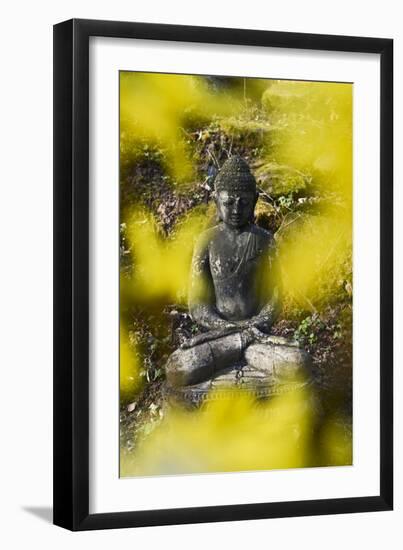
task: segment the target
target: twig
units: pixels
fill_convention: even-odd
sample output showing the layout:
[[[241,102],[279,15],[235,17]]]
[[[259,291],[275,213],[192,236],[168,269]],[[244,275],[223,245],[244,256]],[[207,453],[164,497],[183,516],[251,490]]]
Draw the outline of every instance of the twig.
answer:
[[[231,134],[231,141],[228,153],[228,158],[230,158],[232,153],[233,139],[233,134]]]
[[[275,201],[269,194],[264,191],[261,187],[257,186],[257,188],[256,188],[259,194],[265,197],[271,202],[272,202],[274,205]]]
[[[334,251],[340,242],[342,238],[345,234],[345,231],[341,231],[338,236],[336,240],[334,241],[333,245],[330,249],[328,253],[322,262],[322,267],[327,263]]]
[[[286,221],[287,215],[283,218],[283,220],[280,225],[280,226],[277,230],[277,232],[284,229],[302,217],[302,215],[298,213],[297,213],[295,218],[294,218],[290,221],[284,225],[284,224],[285,219]]]
[[[220,169],[220,166],[218,161],[214,154],[214,153],[211,152],[209,148],[207,148],[207,153],[209,154],[217,168]]]

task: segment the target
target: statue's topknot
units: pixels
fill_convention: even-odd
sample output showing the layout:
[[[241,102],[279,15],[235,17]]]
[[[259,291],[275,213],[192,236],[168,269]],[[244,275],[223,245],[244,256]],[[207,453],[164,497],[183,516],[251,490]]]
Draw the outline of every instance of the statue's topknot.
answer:
[[[217,175],[214,184],[216,193],[223,190],[230,191],[237,191],[235,190],[250,191],[256,193],[256,181],[246,161],[237,155],[235,155],[225,161]]]

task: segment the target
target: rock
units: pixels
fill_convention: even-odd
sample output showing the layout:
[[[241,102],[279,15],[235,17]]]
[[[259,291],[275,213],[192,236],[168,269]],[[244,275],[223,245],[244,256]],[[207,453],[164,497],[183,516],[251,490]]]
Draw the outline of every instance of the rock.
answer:
[[[267,192],[273,196],[277,196],[305,189],[312,179],[309,176],[290,166],[282,165],[275,162],[270,162],[260,166],[255,172],[258,184]]]

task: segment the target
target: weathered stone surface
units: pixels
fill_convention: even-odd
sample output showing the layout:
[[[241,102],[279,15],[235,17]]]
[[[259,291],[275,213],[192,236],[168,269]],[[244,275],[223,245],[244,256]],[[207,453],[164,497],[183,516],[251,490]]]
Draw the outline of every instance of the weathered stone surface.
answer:
[[[231,397],[242,393],[246,393],[257,399],[262,399],[294,390],[310,384],[312,380],[308,379],[296,382],[292,381],[287,383],[284,381],[280,384],[276,384],[271,376],[267,376],[265,372],[247,364],[240,364],[229,368],[214,376],[210,379],[198,384],[180,387],[166,386],[165,391],[168,399],[172,399],[186,405],[199,406],[209,401]]]
[[[245,351],[245,358],[249,366],[260,372],[265,373],[267,377],[271,376],[275,380],[288,380],[297,377],[301,372],[305,372],[307,376],[310,371],[311,363],[309,355],[302,349],[295,345],[289,345],[270,343],[270,337],[268,337],[267,342],[251,344]]]
[[[167,391],[194,402],[199,401],[207,396],[228,394],[233,389],[251,392],[258,396],[263,396],[286,386],[294,379],[309,379],[310,357],[294,343],[269,335],[270,330],[280,311],[280,288],[279,273],[276,266],[276,248],[273,234],[253,224],[254,212],[258,196],[255,179],[244,160],[239,157],[232,157],[223,166],[215,179],[215,193],[219,224],[203,233],[195,247],[192,263],[189,299],[189,308],[192,319],[205,331],[186,342],[170,356],[166,365]]]
[[[252,344],[247,348],[242,360],[212,375],[209,379],[199,383],[184,385],[172,385],[168,384],[166,389],[169,396],[197,406],[207,400],[219,399],[233,395],[239,392],[246,392],[257,398],[264,398],[291,390],[310,383],[311,360],[309,355],[294,343],[282,338],[274,336],[268,336],[265,343]],[[184,355],[182,368],[186,369],[187,361],[200,360],[193,348],[192,353]],[[294,381],[299,376],[298,381]]]

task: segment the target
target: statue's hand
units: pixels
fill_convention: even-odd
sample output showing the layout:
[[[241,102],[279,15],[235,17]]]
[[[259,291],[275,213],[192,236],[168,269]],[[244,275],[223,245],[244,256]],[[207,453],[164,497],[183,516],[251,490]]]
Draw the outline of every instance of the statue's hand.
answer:
[[[254,328],[259,329],[264,326],[265,326],[265,324],[263,320],[257,316],[256,316],[249,319],[244,320],[235,322],[237,327],[241,330],[245,330]]]
[[[256,340],[258,341],[262,340],[267,339],[267,335],[258,328],[255,326],[254,326],[250,329]]]
[[[214,329],[204,333],[200,333],[196,335],[182,343],[180,347],[183,349],[187,349],[204,343],[213,340],[223,337],[236,332],[240,332],[239,327],[235,324],[229,322],[222,326],[218,329]]]
[[[245,348],[251,344],[256,342],[260,342],[266,338],[267,338],[267,335],[262,332],[257,328],[253,326],[249,326],[244,328],[241,332],[243,344],[244,349]]]
[[[246,320],[235,321],[231,322],[231,324],[236,326],[239,330],[246,330],[254,326],[252,320],[253,319],[244,319]]]

